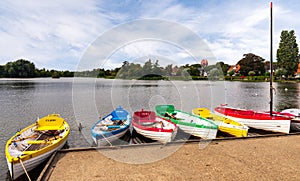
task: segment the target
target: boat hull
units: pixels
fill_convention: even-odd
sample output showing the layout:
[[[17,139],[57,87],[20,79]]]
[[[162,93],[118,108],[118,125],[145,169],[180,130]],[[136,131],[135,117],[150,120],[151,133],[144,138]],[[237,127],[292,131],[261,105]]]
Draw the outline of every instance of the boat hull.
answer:
[[[102,136],[102,138],[97,138],[97,136],[94,136],[92,137],[97,146],[104,146],[109,144],[119,139],[123,136],[124,136],[127,131],[128,131],[129,127],[128,128],[123,130],[118,133],[111,134]]]
[[[286,113],[291,115],[288,115],[292,117],[291,124],[291,128],[289,128],[293,131],[297,131],[298,133],[300,130],[300,109],[287,109],[285,110],[281,111],[283,112],[279,112],[284,114]]]
[[[166,143],[172,141],[172,138],[173,140],[177,132],[177,129],[172,132],[160,132],[150,131],[142,129],[140,129],[136,127],[133,128],[137,131],[136,132],[144,136],[153,140],[155,140],[165,144]]]
[[[58,145],[55,149],[51,150],[50,151],[36,157],[34,157],[28,160],[23,161],[23,164],[26,169],[27,173],[28,172],[32,170],[42,163],[47,159],[56,151],[61,149],[65,144],[67,140],[65,140],[65,141]],[[8,161],[10,160],[6,159],[9,170],[12,180],[14,180],[23,175],[24,174],[25,174],[24,170],[20,162],[10,162]]]
[[[291,120],[291,128],[289,128],[293,131],[300,132],[300,120]]]
[[[178,125],[179,128],[185,132],[194,136],[199,137],[203,139],[215,139],[217,134],[217,129],[213,129],[201,128],[194,127],[182,125]]]
[[[219,127],[219,130],[230,135],[237,137],[247,137],[248,133],[248,129],[250,129],[246,126],[237,126],[228,124],[221,122],[219,123],[217,123]]]

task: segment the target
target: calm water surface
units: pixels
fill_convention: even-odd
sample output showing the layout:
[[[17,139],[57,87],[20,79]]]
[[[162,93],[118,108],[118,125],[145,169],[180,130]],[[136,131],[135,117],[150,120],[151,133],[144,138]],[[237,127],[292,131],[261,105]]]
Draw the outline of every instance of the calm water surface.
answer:
[[[91,141],[89,129],[96,120],[100,117],[110,113],[112,109],[120,105],[132,113],[137,110],[146,109],[154,110],[155,105],[160,104],[174,104],[177,109],[181,109],[188,112],[192,109],[200,106],[212,109],[220,104],[226,103],[230,106],[265,111],[269,110],[269,83],[265,82],[255,83],[238,82],[188,81],[151,81],[123,80],[115,80],[84,78],[72,78],[50,79],[0,79],[0,125],[0,146],[2,150],[0,153],[0,180],[6,179],[7,175],[7,168],[4,150],[6,141],[17,131],[35,122],[38,117],[42,117],[52,113],[58,113],[67,120],[71,127],[71,133],[68,140],[69,147],[76,147],[91,146]],[[278,111],[288,108],[300,108],[300,83],[274,83],[276,95],[274,95],[274,109]],[[78,132],[78,125],[79,121],[83,126],[82,132]]]

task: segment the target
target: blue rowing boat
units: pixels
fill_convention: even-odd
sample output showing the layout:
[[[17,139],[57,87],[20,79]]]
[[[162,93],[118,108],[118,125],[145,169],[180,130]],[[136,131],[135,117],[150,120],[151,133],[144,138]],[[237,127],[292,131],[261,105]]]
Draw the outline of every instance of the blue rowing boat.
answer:
[[[113,145],[112,144],[112,142],[122,137],[128,130],[132,120],[131,116],[128,111],[119,106],[119,107],[112,111],[112,112],[101,119],[94,124],[91,129],[91,134],[94,141],[97,146]]]

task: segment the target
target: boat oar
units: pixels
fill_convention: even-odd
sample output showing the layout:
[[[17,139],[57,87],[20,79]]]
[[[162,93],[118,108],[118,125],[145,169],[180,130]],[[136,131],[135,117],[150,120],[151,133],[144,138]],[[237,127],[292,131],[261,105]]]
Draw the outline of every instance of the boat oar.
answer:
[[[21,159],[19,158],[21,157],[18,157],[20,162],[27,177],[29,181],[31,181],[30,177]]]

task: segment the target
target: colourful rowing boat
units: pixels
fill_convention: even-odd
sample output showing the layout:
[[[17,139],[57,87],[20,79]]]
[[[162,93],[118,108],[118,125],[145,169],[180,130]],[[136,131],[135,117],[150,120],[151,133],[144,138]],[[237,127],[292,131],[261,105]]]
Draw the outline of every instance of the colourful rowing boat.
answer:
[[[47,116],[40,119],[35,123],[29,126],[18,132],[7,141],[5,150],[7,163],[12,180],[16,179],[22,175],[33,169],[48,158],[54,152],[62,148],[66,142],[70,131],[70,128],[67,122],[57,114],[51,114]]]
[[[205,108],[196,108],[192,110],[193,113],[197,115],[205,118],[211,120],[216,121],[214,122],[218,125],[218,129],[223,132],[236,137],[246,137],[248,133],[248,127],[238,122],[228,118],[222,117],[224,116],[219,116],[215,114],[211,113],[211,111]]]
[[[293,131],[295,131],[299,132],[300,130],[300,109],[292,108],[288,109],[282,111],[278,113],[275,114],[279,114],[287,116],[291,118],[291,125],[290,129]]]
[[[103,146],[109,144],[111,145],[112,142],[122,137],[128,130],[132,120],[131,116],[128,111],[119,106],[119,107],[112,111],[112,112],[101,119],[94,124],[91,129],[91,134],[94,141],[97,146]]]
[[[215,139],[217,133],[218,127],[214,122],[204,118],[194,115],[190,113],[184,112],[180,110],[176,110],[173,105],[159,105],[155,106],[156,114],[163,118],[168,119],[174,123],[181,129],[185,132],[195,136],[200,137],[204,139]]]
[[[158,141],[162,143],[166,143],[171,141],[175,138],[177,131],[177,125],[168,120],[158,116],[156,116],[155,112],[151,111],[140,110],[142,111],[137,111],[133,113],[132,123],[133,127],[136,131],[138,133],[148,138]]]
[[[258,129],[266,130],[268,131],[284,133],[289,133],[290,129],[291,118],[282,115],[278,115],[274,114],[275,115],[270,116],[270,114],[265,112],[261,112],[250,110],[241,109],[229,107],[225,105],[221,105],[221,106],[215,108],[215,110],[216,114],[221,115],[225,117],[241,123],[253,128]]]

